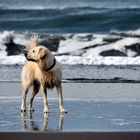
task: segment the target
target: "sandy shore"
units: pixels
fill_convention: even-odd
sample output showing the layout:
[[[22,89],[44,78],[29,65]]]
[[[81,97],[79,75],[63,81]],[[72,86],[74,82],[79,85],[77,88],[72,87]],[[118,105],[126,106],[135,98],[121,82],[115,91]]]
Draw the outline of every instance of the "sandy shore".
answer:
[[[140,93],[139,91],[140,87],[140,83],[64,83],[62,84],[63,90],[63,95],[65,100],[81,100],[100,101],[140,101]],[[21,96],[21,83],[19,82],[0,82],[0,98],[20,98]],[[55,90],[49,90],[48,93],[48,98],[53,99],[57,99],[57,95]],[[41,93],[39,92],[37,96],[37,97],[41,97]]]
[[[0,132],[0,139],[10,139],[12,136],[14,140],[20,138],[18,137],[36,139],[37,137],[43,139],[48,138],[55,139],[58,137],[62,139],[67,139],[71,138],[76,139],[81,139],[81,140],[86,138],[91,139],[95,138],[100,139],[106,138],[111,139],[114,137],[117,139],[124,139],[128,137],[138,139],[140,136],[140,118],[139,120],[140,112],[140,97],[139,90],[140,84],[126,83],[63,83],[63,91],[65,106],[68,110],[68,114],[59,114],[58,108],[57,95],[55,91],[49,91],[48,96],[50,110],[50,114],[43,114],[43,106],[41,94],[39,93],[35,99],[34,106],[35,112],[31,115],[27,110],[27,114],[21,114],[20,110],[21,96],[21,91],[20,82],[0,82]],[[27,105],[29,102],[29,97],[27,100]]]
[[[63,91],[65,106],[68,110],[68,114],[60,115],[58,109],[57,95],[54,90],[48,92],[48,99],[50,107],[50,112],[49,116],[46,116],[44,121],[43,109],[43,105],[41,93],[38,93],[37,97],[35,98],[34,107],[36,111],[31,115],[28,113],[24,114],[20,114],[21,92],[20,83],[16,82],[0,82],[0,107],[1,105],[0,112],[1,112],[0,117],[0,131],[46,131],[44,130],[51,131],[86,131],[140,131],[140,120],[139,118],[140,114],[139,110],[140,106],[140,97],[139,90],[140,84],[120,83],[63,83]],[[29,97],[27,101],[29,104]],[[23,127],[28,125],[30,127]]]

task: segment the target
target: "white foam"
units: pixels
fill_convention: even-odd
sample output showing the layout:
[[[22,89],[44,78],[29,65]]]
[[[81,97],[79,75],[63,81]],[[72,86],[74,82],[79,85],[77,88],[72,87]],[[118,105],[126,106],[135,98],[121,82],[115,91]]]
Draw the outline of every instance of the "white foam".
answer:
[[[94,38],[90,40],[86,40],[88,39],[84,36],[87,36],[87,34],[79,34],[75,35],[73,38],[69,38],[66,40],[64,40],[60,42],[60,46],[58,52],[59,53],[66,53],[71,52],[75,51],[74,52],[82,49],[89,46],[93,46],[97,44],[102,44],[104,43],[102,39],[103,38]]]
[[[70,64],[74,65],[78,64],[89,65],[140,65],[140,57],[106,57],[96,56],[98,57],[92,56],[85,57],[77,56],[58,56],[56,57],[58,61],[59,61],[63,64]]]
[[[5,56],[7,57],[4,56],[0,57],[0,64],[5,65],[11,65],[20,64],[24,64],[26,61],[25,57],[22,55],[17,55],[15,56]]]
[[[77,55],[82,54],[82,56],[87,57],[92,55],[93,56],[99,56],[101,52],[111,50],[111,49],[116,50],[122,52],[127,55],[131,57],[135,56],[137,53],[129,49],[126,49],[126,46],[129,46],[135,44],[140,44],[140,39],[136,37],[125,37],[121,39],[120,39],[121,37],[120,36],[108,35],[101,35],[97,34],[93,36],[94,35],[88,34],[77,34],[72,37],[68,37],[67,39],[60,42],[60,46],[58,52],[59,53],[70,53],[72,55]],[[102,40],[106,39],[108,38],[109,39],[119,39],[118,41],[111,43],[107,43],[105,46],[105,41]],[[92,36],[88,41],[88,35]],[[96,46],[94,45],[98,45],[98,47],[93,47],[91,46]],[[87,47],[89,47],[88,49],[84,49]]]
[[[23,55],[19,55],[7,56],[6,48],[5,43],[7,43],[9,38],[10,37],[14,37],[13,39],[14,43],[22,45],[25,45],[26,41],[27,43],[27,39],[25,39],[25,36],[27,35],[23,34],[20,34],[16,33],[13,31],[3,31],[5,32],[0,32],[0,64],[5,65],[21,64],[24,64],[26,60],[24,56]]]
[[[56,59],[62,64],[76,65],[80,64],[87,65],[140,65],[140,57],[106,57],[96,56],[98,57],[92,56],[85,57],[79,56],[67,56],[63,55],[65,56],[56,56]],[[13,65],[17,64],[22,65],[26,62],[26,58],[22,55],[19,55],[15,56],[10,56],[4,57],[0,57],[0,64],[5,65]]]
[[[131,123],[127,121],[129,120],[121,119],[111,119],[111,120],[113,124],[122,126],[125,125],[129,125]]]
[[[12,0],[6,0],[5,2],[1,2],[0,6],[4,8],[2,9],[56,9],[73,8],[85,7],[98,8],[106,8],[115,9],[132,8],[139,8],[140,2],[137,0],[129,0],[121,1],[116,1],[114,5],[114,1],[101,1],[103,2],[97,1],[87,1],[89,2],[82,0],[77,1],[71,0],[70,0],[66,2],[65,0],[57,1],[45,0],[47,1],[41,0],[34,0],[34,2],[27,0],[18,1],[17,3],[17,0],[10,1]]]
[[[118,41],[117,41],[114,43],[109,44],[100,46],[101,47],[92,48],[87,50],[86,53],[83,53],[83,56],[90,56],[88,55],[98,56],[101,52],[113,49],[116,50],[117,50],[126,54],[129,56],[134,56],[137,54],[134,52],[129,50],[129,51],[125,48],[125,46],[134,45],[132,44],[140,43],[140,39],[138,38],[133,38],[127,37],[122,39]],[[128,51],[128,55],[127,52],[127,50]]]
[[[17,33],[13,31],[2,31],[4,32],[0,32],[0,44],[2,44],[7,43],[7,42],[9,38],[9,37],[13,37],[13,39],[14,43],[22,45],[28,44],[27,43],[29,40],[28,35],[30,34],[27,32],[21,33]]]
[[[5,32],[1,32],[0,35],[0,59],[7,56],[6,48],[7,47],[3,44],[6,43],[6,39],[8,35],[9,37],[9,33],[10,34],[13,32],[3,31]]]
[[[113,30],[112,33],[119,34],[124,34],[134,36],[140,36],[140,28],[139,28],[135,30],[125,31],[121,31]]]
[[[74,34],[76,35],[66,34],[68,35],[63,35],[65,38],[65,40],[60,41],[58,52],[55,52],[56,55],[59,54],[67,53],[70,55],[64,55],[56,56],[56,58],[63,64],[78,65],[76,64],[91,65],[102,65],[100,64],[107,65],[139,65],[140,63],[140,57],[131,57],[136,55],[138,53],[130,49],[126,49],[126,46],[130,46],[134,44],[140,44],[140,39],[136,37],[120,37],[120,35],[100,34]],[[29,40],[28,35],[29,37],[29,33],[16,33],[12,31],[5,31],[0,33],[0,64],[7,65],[20,64],[24,64],[26,61],[25,57],[22,55],[7,56],[6,48],[7,47],[3,44],[6,43],[8,38],[12,36],[14,40],[14,43],[22,45],[26,45],[26,44]],[[104,57],[100,56],[100,53],[104,51],[110,50],[112,49],[117,50],[126,54],[129,57],[120,57],[116,56],[112,57]],[[105,41],[106,38],[107,40],[112,39],[112,40],[116,39],[116,43],[115,40],[113,43]]]

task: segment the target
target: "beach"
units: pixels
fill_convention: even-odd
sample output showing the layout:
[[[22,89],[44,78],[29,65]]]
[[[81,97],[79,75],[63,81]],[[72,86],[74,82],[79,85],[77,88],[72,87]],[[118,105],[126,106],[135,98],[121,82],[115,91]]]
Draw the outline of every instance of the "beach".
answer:
[[[63,89],[64,101],[65,107],[69,113],[65,114],[60,114],[58,109],[58,105],[57,94],[53,91],[48,91],[48,97],[50,112],[49,114],[43,114],[43,103],[40,91],[34,101],[34,107],[35,111],[31,114],[28,110],[25,114],[20,112],[21,99],[21,95],[20,82],[0,82],[0,94],[1,92],[0,101],[0,137],[2,140],[7,139],[20,139],[28,138],[33,139],[43,139],[47,138],[56,139],[58,138],[63,139],[78,139],[76,138],[85,139],[91,139],[96,138],[97,140],[106,138],[109,139],[126,139],[129,137],[129,139],[139,139],[140,121],[139,117],[140,115],[139,108],[140,110],[140,99],[139,90],[140,84],[128,83],[62,83]],[[27,98],[27,104],[29,104],[29,98]]]
[[[41,91],[36,95],[33,106],[35,110],[31,115],[28,110],[25,114],[20,112],[21,98],[21,84],[20,77],[22,65],[13,65],[11,66],[1,65],[0,70],[0,108],[0,137],[4,139],[8,139],[11,135],[14,139],[18,139],[18,137],[22,136],[22,138],[32,136],[32,138],[37,136],[41,138],[46,137],[44,136],[56,138],[56,135],[60,136],[62,139],[69,138],[69,136],[85,138],[83,135],[84,134],[88,137],[93,138],[106,137],[111,139],[111,137],[116,137],[116,139],[125,138],[129,135],[133,138],[139,138],[140,122],[139,118],[140,114],[139,110],[140,108],[140,98],[139,89],[140,85],[139,80],[139,66],[102,66],[66,65],[62,65],[63,73],[62,83],[64,102],[65,107],[69,113],[65,114],[60,114],[58,108],[58,100],[57,95],[55,90],[48,90],[48,98],[50,113],[45,115],[43,112],[43,102],[42,98]],[[31,89],[27,99],[27,108],[29,104],[29,100],[31,93]],[[88,72],[85,76],[86,70]],[[117,138],[116,135],[120,135]]]
[[[139,92],[140,86],[140,22],[140,1],[136,0],[116,0],[71,0],[67,1],[63,0],[21,0],[8,0],[0,2],[0,90],[0,140],[7,140],[28,139],[33,140],[40,139],[61,139],[74,140],[72,139],[88,140],[92,139],[101,140],[125,140],[123,139],[135,140],[140,139],[140,96]],[[55,57],[62,65],[62,85],[64,101],[64,105],[68,112],[64,114],[59,113],[58,104],[58,98],[55,90],[48,90],[48,98],[50,113],[46,114],[43,113],[43,104],[41,90],[35,98],[33,106],[35,110],[32,114],[27,109],[27,113],[21,113],[20,109],[21,103],[21,73],[23,65],[28,62],[24,55],[25,48],[34,34],[38,35],[38,39],[37,46],[45,46],[53,53]],[[31,91],[30,89],[27,100],[27,106],[28,108]]]
[[[31,115],[27,110],[27,114],[23,114],[20,112],[21,96],[20,87],[20,83],[14,83],[8,82],[10,83],[1,83],[0,86],[1,93],[0,100],[1,111],[0,132],[26,132],[30,131],[65,132],[78,132],[80,131],[85,132],[120,131],[140,131],[140,120],[139,118],[140,114],[139,110],[140,106],[140,98],[138,90],[140,86],[140,84],[133,84],[125,83],[121,84],[109,83],[65,83],[61,86],[63,86],[63,91],[65,106],[68,112],[67,114],[59,114],[57,96],[57,94],[51,91],[48,92],[48,98],[50,110],[50,114],[48,116],[44,116],[43,111],[43,103],[41,93],[38,94],[34,101],[34,107],[35,111]],[[29,105],[29,97],[27,101]]]

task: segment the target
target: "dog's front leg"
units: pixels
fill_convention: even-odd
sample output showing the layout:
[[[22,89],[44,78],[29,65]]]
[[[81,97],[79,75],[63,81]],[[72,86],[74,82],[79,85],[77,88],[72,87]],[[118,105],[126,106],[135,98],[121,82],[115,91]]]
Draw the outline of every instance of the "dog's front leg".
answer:
[[[59,102],[59,108],[61,113],[66,113],[68,112],[64,109],[63,102],[62,88],[61,86],[59,87],[57,87],[57,91]]]
[[[26,97],[28,92],[28,88],[25,90],[23,90],[22,95],[22,99],[21,108],[21,112],[26,112]]]
[[[44,113],[49,113],[48,103],[47,98],[47,88],[46,90],[45,86],[40,87],[42,88],[42,93],[44,106]]]

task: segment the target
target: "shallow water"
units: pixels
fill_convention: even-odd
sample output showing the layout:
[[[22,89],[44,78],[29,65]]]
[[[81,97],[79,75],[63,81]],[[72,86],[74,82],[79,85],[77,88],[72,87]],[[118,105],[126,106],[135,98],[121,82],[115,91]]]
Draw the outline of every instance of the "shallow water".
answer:
[[[132,83],[139,80],[139,72],[140,66],[85,66],[81,65],[77,66],[67,66],[63,65],[63,84],[62,82],[64,101],[65,107],[68,111],[68,114],[59,114],[58,108],[57,95],[55,90],[51,91],[48,91],[48,97],[50,112],[50,114],[44,116],[43,111],[43,105],[42,98],[40,92],[37,96],[34,101],[34,107],[35,111],[31,115],[27,110],[27,114],[21,114],[20,110],[21,98],[21,91],[20,74],[22,66],[0,66],[0,131],[3,132],[8,132],[6,131],[15,132],[43,131],[50,132],[76,132],[80,131],[85,132],[89,131],[93,132],[98,131],[140,131],[140,96],[139,91],[140,87],[140,83]],[[102,80],[113,79],[116,77],[121,77],[115,80],[118,83],[111,83],[101,82]],[[124,82],[120,83],[120,79],[124,79],[128,79]],[[94,80],[94,78],[99,80],[98,84]],[[86,82],[80,78],[88,79]],[[27,98],[27,104],[29,104],[29,98]],[[133,80],[130,84],[128,80]],[[77,82],[76,78],[81,80]],[[94,81],[87,81],[90,79]],[[28,96],[30,96],[30,92]]]
[[[140,108],[140,103],[138,102],[121,102],[117,103],[113,102],[94,102],[86,101],[88,102],[74,101],[66,101],[65,103],[68,110],[68,114],[63,114],[60,115],[58,111],[58,105],[56,101],[51,100],[50,103],[50,112],[51,112],[48,116],[48,114],[44,115],[43,112],[43,108],[42,101],[41,99],[37,99],[34,106],[35,106],[35,112],[32,114],[29,113],[23,114],[20,113],[20,101],[16,99],[12,99],[4,100],[0,99],[0,131],[10,131],[15,132],[26,131],[38,131],[55,132],[59,131],[60,132],[68,132],[75,131],[73,132],[82,131],[92,131],[90,132],[97,131],[139,131],[140,129],[140,118],[139,120],[140,114],[139,110]]]
[[[112,66],[114,65],[109,66],[105,65],[62,65],[62,71],[63,75],[62,78],[63,82],[73,82],[76,80],[77,80],[76,82],[90,82],[90,79],[92,83],[93,82],[98,80],[98,82],[102,82],[103,81],[107,82],[109,79],[111,83],[112,81],[110,80],[115,80],[115,82],[120,82],[124,80],[124,82],[139,82],[140,78],[140,66],[138,65],[120,65]],[[19,82],[22,68],[22,65],[0,65],[0,81],[14,81]]]

